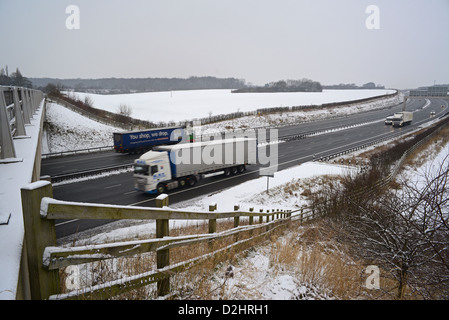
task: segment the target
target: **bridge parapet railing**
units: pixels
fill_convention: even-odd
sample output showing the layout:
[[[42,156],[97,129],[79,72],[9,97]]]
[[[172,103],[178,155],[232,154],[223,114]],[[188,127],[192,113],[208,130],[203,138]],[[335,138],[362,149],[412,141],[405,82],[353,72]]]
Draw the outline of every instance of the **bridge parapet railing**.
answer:
[[[14,145],[14,139],[26,137],[26,125],[30,124],[34,114],[44,98],[44,94],[40,91],[21,87],[10,87],[0,86],[0,155],[0,160],[7,159],[12,159],[16,158],[16,153]]]

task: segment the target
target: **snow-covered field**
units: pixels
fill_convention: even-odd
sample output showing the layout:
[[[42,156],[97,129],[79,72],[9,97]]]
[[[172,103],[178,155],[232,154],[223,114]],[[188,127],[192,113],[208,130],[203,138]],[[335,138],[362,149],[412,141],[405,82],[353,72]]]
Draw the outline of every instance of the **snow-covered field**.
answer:
[[[326,90],[310,93],[303,92],[285,93],[233,93],[229,90],[193,90],[189,91],[177,91],[146,93],[104,95],[74,92],[69,94],[83,101],[88,96],[93,103],[93,107],[116,113],[118,108],[123,103],[132,109],[132,118],[156,122],[183,121],[209,117],[211,115],[216,115],[252,111],[263,108],[317,105],[334,102],[349,101],[395,93],[394,90]]]

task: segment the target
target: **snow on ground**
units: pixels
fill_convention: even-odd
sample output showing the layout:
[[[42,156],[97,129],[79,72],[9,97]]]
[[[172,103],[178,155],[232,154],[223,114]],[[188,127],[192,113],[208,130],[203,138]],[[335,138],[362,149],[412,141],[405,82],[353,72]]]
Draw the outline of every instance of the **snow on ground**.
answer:
[[[425,187],[431,177],[435,177],[435,176],[441,168],[446,168],[449,164],[449,142],[444,143],[442,139],[434,142],[434,146],[425,149],[415,155],[413,165],[409,164],[405,164],[403,170],[398,174],[397,181],[407,181],[417,188],[419,190]]]
[[[302,191],[298,185],[301,181],[319,176],[330,175],[341,175],[346,174],[353,169],[349,167],[315,162],[308,162],[297,166],[274,173],[274,178],[261,177],[257,179],[248,181],[220,192],[211,194],[176,204],[174,207],[189,210],[208,210],[210,203],[216,203],[218,207],[218,211],[233,211],[234,205],[239,205],[241,210],[249,211],[249,208],[269,210],[274,209],[282,209],[295,210],[308,204],[300,195]],[[296,194],[282,196],[282,187],[289,185],[287,184],[296,185]],[[268,184],[269,189],[267,195],[267,179],[269,179]]]
[[[301,280],[301,274],[297,268],[290,268],[287,264],[277,263],[272,245],[266,243],[263,245],[258,245],[242,254],[237,254],[237,256],[231,263],[221,263],[209,277],[208,282],[211,288],[208,298],[212,300],[329,300],[334,298],[329,295],[327,290],[321,288],[316,284],[306,283]],[[297,234],[290,233],[275,240],[277,244],[287,241],[296,241]],[[186,300],[194,298],[201,299],[201,297],[184,296],[181,291],[180,299]]]
[[[65,107],[55,103],[47,103],[46,121],[47,125],[44,137],[45,143],[43,143],[43,154],[52,153],[98,147],[110,146],[113,145],[113,132],[122,131],[122,129],[102,124],[96,121],[85,117]]]
[[[83,101],[88,96],[93,103],[93,107],[116,113],[118,108],[122,103],[132,108],[132,118],[156,122],[182,121],[209,117],[211,115],[216,115],[252,111],[263,108],[295,106],[319,105],[327,103],[356,100],[393,93],[395,90],[325,90],[311,93],[303,92],[281,93],[233,93],[229,90],[192,90],[188,91],[174,91],[110,95],[104,95],[75,92],[69,94]]]

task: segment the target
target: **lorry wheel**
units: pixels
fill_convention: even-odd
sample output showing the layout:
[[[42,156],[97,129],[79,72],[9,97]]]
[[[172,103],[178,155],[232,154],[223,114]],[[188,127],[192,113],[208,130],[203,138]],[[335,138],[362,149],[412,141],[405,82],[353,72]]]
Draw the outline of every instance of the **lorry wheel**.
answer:
[[[246,169],[244,165],[242,165],[238,167],[238,171],[239,173],[243,173]]]
[[[233,175],[237,174],[238,170],[238,168],[237,167],[233,167],[231,168],[231,172]]]
[[[166,190],[166,189],[165,185],[161,183],[162,184],[158,184],[157,189],[158,194],[161,194],[165,192]]]
[[[231,172],[229,168],[226,168],[224,171],[224,175],[227,177],[231,175]]]
[[[190,187],[191,187],[195,186],[196,182],[197,182],[195,177],[191,176],[193,177],[188,178],[187,182]]]

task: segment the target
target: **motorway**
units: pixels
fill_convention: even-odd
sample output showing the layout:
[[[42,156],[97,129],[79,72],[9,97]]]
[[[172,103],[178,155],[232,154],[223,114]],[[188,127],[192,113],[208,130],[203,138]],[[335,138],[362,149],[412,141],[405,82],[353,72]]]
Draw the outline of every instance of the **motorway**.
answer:
[[[278,128],[279,138],[291,135],[360,123],[364,125],[311,136],[278,144],[278,161],[280,170],[312,160],[314,154],[317,158],[327,156],[366,143],[390,136],[399,132],[404,133],[416,128],[422,124],[446,113],[448,108],[442,109],[448,104],[443,100],[418,98],[407,101],[407,111],[414,111],[414,119],[411,125],[401,128],[395,128],[385,125],[383,121],[387,116],[401,110],[402,104],[390,108],[356,114],[350,116]],[[140,193],[134,190],[132,172],[114,175],[97,179],[53,186],[53,195],[55,199],[70,201],[153,207],[155,196]],[[55,158],[42,159],[42,175],[54,175],[121,164],[132,163],[139,155],[118,154],[114,152],[105,152]],[[242,174],[225,178],[221,176],[210,177],[199,181],[195,187],[169,191],[170,199],[170,204],[194,198],[200,195],[218,191],[259,177],[259,167],[255,165],[247,166],[247,171]],[[75,221],[56,221],[56,232],[58,238],[109,222],[101,220],[77,220]],[[430,116],[430,111],[435,111],[436,116]]]

